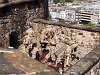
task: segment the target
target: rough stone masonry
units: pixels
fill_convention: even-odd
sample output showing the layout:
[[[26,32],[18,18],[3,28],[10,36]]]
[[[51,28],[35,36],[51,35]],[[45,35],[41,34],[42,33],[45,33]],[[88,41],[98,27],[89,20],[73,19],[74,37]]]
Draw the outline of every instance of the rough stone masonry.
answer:
[[[28,54],[30,47],[34,44],[36,45],[33,51],[32,52],[33,55],[32,58],[35,58],[36,51],[40,51],[42,50],[41,46],[41,42],[49,42],[48,48],[51,54],[55,53],[58,57],[60,56],[59,54],[66,50],[66,49],[65,45],[69,45],[71,46],[73,44],[78,44],[77,49],[77,50],[75,53],[75,55],[79,58],[80,62],[82,58],[90,52],[97,46],[100,45],[100,29],[98,28],[97,28],[74,26],[69,25],[60,23],[56,23],[49,21],[43,20],[39,20],[37,19],[36,18],[47,19],[47,12],[48,14],[47,5],[47,0],[12,0],[4,1],[6,0],[1,0],[0,5],[0,46],[3,47],[7,47],[11,46],[15,48],[19,48],[22,52]],[[100,62],[95,62],[98,63],[97,66],[93,66],[95,67],[91,70],[98,71],[100,68],[96,67],[98,66]],[[71,66],[75,64],[79,60],[74,60],[70,62]],[[98,60],[100,60],[99,55],[99,48],[97,53],[98,55]],[[91,75],[90,74],[93,75],[93,72],[90,71],[89,74],[87,73],[87,75]],[[86,65],[88,64],[91,65],[91,59],[89,64],[88,62]],[[95,54],[93,58],[96,57]],[[85,63],[87,60],[86,58],[86,60]],[[95,71],[94,74],[95,75]],[[11,41],[12,40],[14,41]]]
[[[58,46],[61,46],[62,43],[69,44],[69,45],[75,43],[79,44],[78,45],[78,50],[77,54],[78,54],[80,58],[84,57],[85,54],[87,54],[97,46],[100,44],[100,33],[99,31],[95,32],[95,27],[93,31],[91,28],[90,28],[91,31],[87,31],[86,29],[89,29],[89,28],[84,27],[83,29],[85,29],[85,30],[82,30],[82,29],[82,25],[79,29],[79,26],[73,26],[69,25],[71,26],[64,24],[57,23],[50,21],[43,20],[39,19],[35,19],[37,20],[34,20],[32,24],[33,24],[32,28],[30,28],[27,30],[26,31],[24,34],[24,36],[21,41],[22,43],[22,45],[27,43],[28,44],[37,43],[38,45],[39,46],[40,46],[40,42],[43,41],[43,38],[47,37],[48,38],[52,37],[53,38],[49,39],[50,44],[51,42],[52,47],[57,48],[53,50],[55,53],[58,48],[58,51],[60,47]],[[44,40],[46,41],[47,41],[49,40]],[[78,29],[75,28],[77,27]],[[62,26],[59,26],[60,25]]]
[[[77,46],[77,51],[74,53],[79,58],[79,60],[76,59],[70,62],[71,65],[75,65],[77,61],[78,62],[80,60],[81,61],[82,58],[84,58],[84,61],[82,61],[81,63],[85,63],[85,64],[91,65],[92,63],[90,63],[90,61],[92,61],[93,62],[92,60],[92,56],[90,57],[90,60],[89,63],[85,63],[88,59],[84,58],[86,55],[88,55],[88,53],[90,53],[94,48],[97,47],[98,45],[100,45],[100,31],[99,31],[99,28],[96,28],[96,27],[84,27],[84,26],[77,26],[77,25],[75,25],[73,26],[73,25],[72,26],[67,24],[57,23],[51,21],[46,21],[46,20],[36,19],[36,20],[33,20],[33,23],[32,24],[33,24],[33,26],[27,30],[26,30],[26,32],[24,33],[24,37],[22,38],[22,40],[21,40],[22,42],[21,42],[21,46],[19,48],[23,53],[26,53],[28,55],[28,50],[29,50],[29,48],[32,48],[32,45],[34,43],[38,45],[33,49],[32,54],[33,54],[32,58],[35,58],[36,51],[40,51],[41,52],[42,49],[41,47],[41,42],[46,42],[49,43],[48,47],[51,55],[56,54],[58,58],[61,56],[60,54],[62,54],[63,51],[65,51],[67,48],[66,48],[66,45],[68,45],[71,46],[72,44],[78,44],[78,46]],[[94,70],[94,68],[93,69],[91,69],[91,71],[89,73],[87,73],[87,75],[92,75],[94,73],[94,75],[95,75],[95,72],[94,71],[96,71],[96,73],[99,73],[100,66],[99,68],[97,68],[98,66],[95,66],[96,67],[95,70]],[[97,60],[96,63],[97,63],[98,60],[100,59],[98,58],[100,55],[98,55],[98,57],[97,57],[98,59],[96,59]],[[99,64],[100,62],[99,61],[97,65],[99,64],[100,65],[100,64]],[[82,64],[79,66],[84,65],[84,64]],[[55,58],[52,56],[52,58]],[[98,52],[97,54],[100,53]],[[87,66],[88,69],[89,67]],[[95,55],[93,57],[94,58]],[[92,70],[94,70],[93,72]],[[76,75],[78,75],[77,73]],[[99,52],[99,49],[98,49]],[[83,68],[82,71],[83,71]],[[74,70],[77,71],[77,70]],[[48,57],[46,56],[46,57]],[[86,60],[86,61],[85,61]],[[84,62],[85,61],[85,62]],[[80,62],[79,62],[80,63]],[[68,68],[67,68],[68,69]],[[91,71],[92,71],[92,72]],[[90,73],[91,72],[91,73]],[[70,74],[69,74],[70,75]],[[80,75],[81,75],[81,74]]]
[[[4,1],[6,0],[0,0],[0,45],[1,47],[5,47],[14,46],[12,45],[10,39],[11,41],[10,36],[11,36],[12,40],[13,38],[13,34],[16,38],[18,38],[13,40],[18,40],[16,41],[14,41],[16,45],[15,47],[17,47],[21,44],[19,42],[22,37],[23,37],[23,33],[24,31],[32,26],[31,21],[36,18],[47,19],[48,13],[48,1],[46,0],[12,0],[6,1],[8,0]]]

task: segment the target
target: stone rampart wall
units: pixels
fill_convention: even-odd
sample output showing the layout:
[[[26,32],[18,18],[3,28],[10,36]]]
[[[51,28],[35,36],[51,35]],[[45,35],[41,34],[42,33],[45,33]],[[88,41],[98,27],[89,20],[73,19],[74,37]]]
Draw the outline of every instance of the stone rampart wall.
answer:
[[[37,45],[32,52],[33,54],[33,59],[35,56],[36,51],[41,51],[41,45],[40,43],[44,41],[48,41],[49,45],[48,47],[50,48],[51,53],[55,53],[57,52],[59,57],[60,52],[59,51],[63,50],[61,51],[68,49],[64,46],[67,45],[71,46],[73,44],[78,44],[77,50],[74,54],[80,59],[78,60],[76,59],[70,62],[70,64],[74,66],[77,63],[75,62],[79,62],[78,68],[76,67],[75,69],[73,67],[72,72],[73,70],[73,69],[77,72],[78,71],[79,73],[81,69],[82,73],[76,74],[72,74],[75,75],[79,75],[83,74],[83,70],[85,74],[90,75],[90,74],[93,75],[90,72],[92,71],[91,67],[92,69],[93,66],[97,68],[97,66],[95,66],[98,61],[99,59],[100,61],[99,55],[100,57],[99,48],[97,50],[95,49],[91,54],[91,51],[99,45],[100,45],[100,33],[99,28],[93,27],[87,27],[74,25],[74,26],[69,25],[60,23],[52,22],[54,21],[48,21],[39,19],[35,19],[37,20],[34,20],[32,24],[33,24],[31,28],[25,31],[24,36],[21,42],[21,46],[19,48],[21,51],[28,54],[29,47],[30,48],[31,48],[33,43],[36,43]],[[79,68],[79,66],[82,66],[83,65],[82,69]],[[93,68],[93,70],[100,70],[98,69],[97,69]],[[84,57],[87,55],[89,57]],[[86,72],[90,71],[89,72],[89,73]],[[88,70],[90,70],[91,68],[91,71]],[[69,73],[71,73],[70,71]],[[66,72],[65,74],[67,74]],[[88,61],[90,62],[87,62]]]
[[[30,32],[33,33],[28,35],[35,36],[32,38],[34,38],[33,42],[37,42],[42,41],[45,35],[51,31],[52,32],[54,32],[54,37],[51,41],[57,44],[62,43],[67,43],[65,44],[71,43],[69,44],[76,43],[78,44],[78,49],[77,54],[78,54],[80,58],[85,57],[83,56],[87,54],[97,46],[100,44],[100,32],[95,30],[96,28],[92,30],[90,26],[90,30],[89,28],[80,27],[80,30],[79,27],[80,26],[75,26],[75,29],[73,26],[69,27],[65,27],[67,26],[65,23],[65,26],[63,26],[64,24],[62,26],[58,26],[56,23],[48,21],[42,20],[35,20],[33,23],[32,29],[27,30],[26,33]],[[85,30],[88,29],[89,29],[89,31]],[[97,30],[99,30],[98,27]],[[58,24],[60,24],[59,22]],[[76,29],[77,27],[78,29]],[[50,36],[52,36],[51,34]],[[30,41],[32,41],[31,39]],[[84,29],[81,29],[82,28]]]
[[[20,0],[19,1],[17,0],[15,2],[7,3],[0,5],[0,46],[4,47],[8,47],[9,45],[9,34],[12,32],[16,32],[18,36],[19,40],[20,40],[23,35],[23,33],[24,31],[32,26],[31,21],[35,18],[39,18],[46,19],[47,17],[47,12],[48,14],[47,7],[48,9],[47,5],[48,7],[47,2],[47,0],[24,0],[26,1]]]
[[[97,64],[90,69],[86,74],[87,75],[100,75],[100,59]]]

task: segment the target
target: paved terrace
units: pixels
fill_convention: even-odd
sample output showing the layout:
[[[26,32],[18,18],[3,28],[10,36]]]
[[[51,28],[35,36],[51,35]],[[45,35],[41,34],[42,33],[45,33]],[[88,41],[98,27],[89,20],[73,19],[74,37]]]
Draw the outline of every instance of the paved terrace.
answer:
[[[43,72],[43,73],[47,72],[51,72],[54,73],[54,70],[53,70],[49,67],[46,65],[39,62],[34,59],[31,58],[27,56],[21,52],[17,50],[13,50],[12,48],[12,50],[8,49],[3,49],[5,50],[0,50],[0,74],[34,74]]]

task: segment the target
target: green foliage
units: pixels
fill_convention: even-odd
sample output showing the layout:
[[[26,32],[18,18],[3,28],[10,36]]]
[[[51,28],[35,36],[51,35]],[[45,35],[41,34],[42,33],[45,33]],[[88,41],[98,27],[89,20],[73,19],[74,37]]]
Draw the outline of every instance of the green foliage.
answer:
[[[53,1],[55,4],[60,3],[71,2],[75,1],[73,0],[53,0]]]
[[[65,0],[61,0],[58,2],[62,3],[65,3]]]
[[[79,0],[82,1],[88,1],[86,0]]]
[[[65,2],[73,2],[73,0],[65,0]]]
[[[77,24],[77,22],[75,21],[71,22],[69,23],[71,24]]]
[[[53,1],[55,4],[60,3],[71,2],[75,1],[73,0],[53,0]],[[80,1],[88,1],[86,0],[77,0]]]
[[[90,22],[88,24],[84,24],[84,26],[94,26],[94,24]]]
[[[49,12],[48,20],[52,20],[50,19],[52,18],[50,13]]]
[[[61,19],[59,19],[59,22],[64,23],[65,23],[65,20]]]
[[[56,4],[59,3],[60,0],[54,0],[52,1]]]

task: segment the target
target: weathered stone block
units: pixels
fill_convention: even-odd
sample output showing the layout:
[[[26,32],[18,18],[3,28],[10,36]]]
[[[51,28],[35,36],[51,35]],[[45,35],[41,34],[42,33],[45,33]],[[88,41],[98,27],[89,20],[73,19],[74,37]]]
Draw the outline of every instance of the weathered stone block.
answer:
[[[9,2],[11,2],[16,1],[13,3],[4,4],[4,7],[1,6],[0,9],[0,27],[3,29],[0,29],[0,32],[5,36],[0,38],[3,40],[1,42],[0,40],[0,45],[1,43],[3,47],[5,47],[3,41],[9,41],[9,38],[10,38],[8,34],[8,38],[9,37],[8,39],[4,39],[4,38],[6,35],[4,34],[9,33],[16,32],[18,37],[18,40],[21,40],[22,37],[24,32],[29,28],[33,25],[32,24],[31,22],[34,18],[38,18],[47,19],[47,17],[48,9],[47,11],[48,5],[47,0],[44,1],[38,0],[39,1],[35,0],[24,0],[26,1],[22,0],[9,0]],[[1,3],[3,3],[8,0],[0,0]],[[1,34],[0,36],[2,36]],[[9,44],[8,46],[10,46]]]

